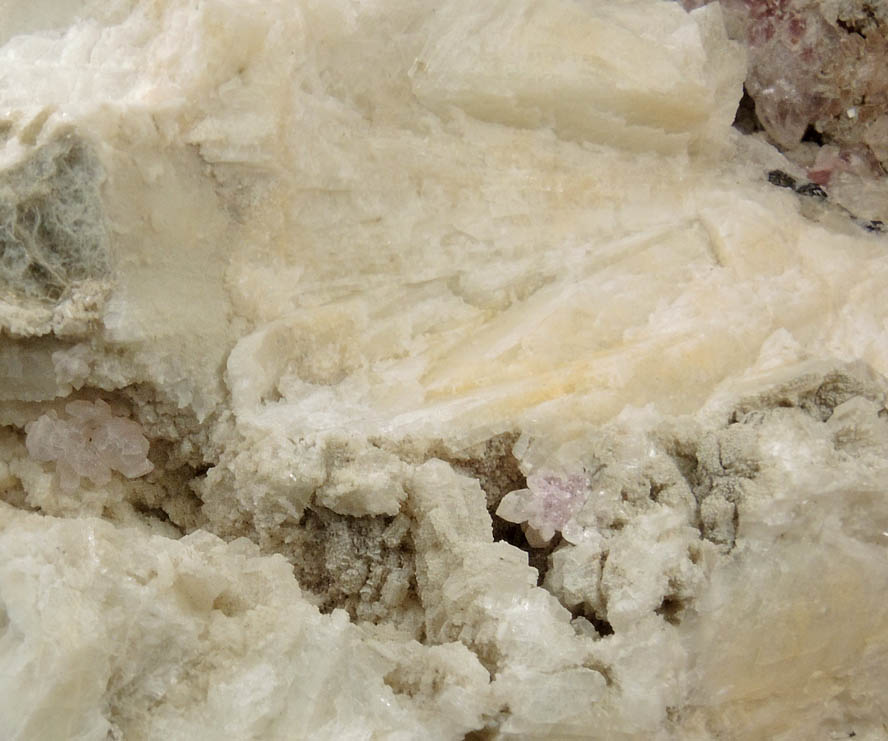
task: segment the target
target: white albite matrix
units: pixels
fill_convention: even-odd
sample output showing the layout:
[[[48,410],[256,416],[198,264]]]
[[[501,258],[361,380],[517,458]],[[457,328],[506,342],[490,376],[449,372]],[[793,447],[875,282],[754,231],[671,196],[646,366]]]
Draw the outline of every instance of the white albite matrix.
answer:
[[[769,170],[805,176],[767,143],[732,129],[746,68],[745,52],[727,38],[716,2],[689,13],[667,0],[279,0],[12,0],[0,5],[0,738],[11,741],[387,739],[883,739],[888,725],[888,451],[888,242],[829,204],[768,183]]]

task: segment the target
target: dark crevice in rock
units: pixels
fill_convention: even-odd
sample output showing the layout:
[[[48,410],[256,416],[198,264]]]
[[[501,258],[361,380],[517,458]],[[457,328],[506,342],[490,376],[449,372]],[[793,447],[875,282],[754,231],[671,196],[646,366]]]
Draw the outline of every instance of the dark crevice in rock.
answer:
[[[464,741],[492,741],[498,737],[498,729],[494,728],[483,728],[485,729],[475,730],[465,734]]]
[[[171,526],[178,531],[180,537],[186,534],[185,528],[178,524],[171,518],[169,513],[162,507],[151,507],[139,502],[132,504],[135,511],[147,519],[152,519],[160,523]]]
[[[507,432],[493,437],[469,450],[452,452],[439,449],[430,450],[431,456],[438,457],[449,463],[459,472],[477,479],[486,496],[487,507],[490,512],[494,512],[505,495],[512,491],[526,487],[526,479],[520,469],[518,459],[512,454],[512,449],[519,436],[518,432]]]
[[[464,736],[464,741],[493,741],[499,737],[498,723],[496,726],[486,727],[482,729],[471,731]]]
[[[610,622],[605,619],[599,619],[592,615],[591,616],[585,616],[601,636],[604,637],[614,634],[614,630]]]
[[[199,465],[194,468],[193,474],[193,478],[204,478],[207,474],[210,469],[213,468],[213,464],[205,463]]]
[[[592,625],[601,637],[609,636],[614,634],[614,630],[610,622],[605,618],[600,617],[584,603],[582,603],[572,608],[567,608],[570,612],[573,619],[579,618],[583,618],[592,624]]]
[[[527,481],[512,450],[519,436],[519,432],[508,432],[497,435],[470,449],[459,451],[448,450],[442,444],[428,451],[429,457],[437,457],[451,464],[456,471],[476,479],[485,495],[487,509],[491,517],[493,540],[497,542],[505,542],[525,552],[530,566],[538,571],[538,586],[542,584],[548,570],[549,556],[561,542],[561,535],[556,535],[545,547],[535,548],[529,544],[521,525],[507,521],[497,515],[496,511],[503,497],[510,492],[527,488]]]
[[[733,123],[733,126],[743,134],[752,134],[758,132],[763,131],[764,127],[758,118],[755,109],[755,102],[744,86],[743,93],[737,109]]]
[[[538,571],[537,585],[542,586],[549,567],[549,557],[562,542],[562,537],[557,532],[550,542],[543,547],[537,548],[533,547],[528,543],[521,526],[510,523],[505,523],[513,526],[505,531],[507,537],[494,538],[507,543],[523,551],[527,554],[529,567],[530,566]]]
[[[538,583],[541,584],[548,568],[548,557],[560,541],[560,535],[544,548],[535,548],[529,545],[520,524],[508,522],[496,515],[496,510],[504,496],[512,491],[527,488],[527,481],[519,466],[519,462],[512,452],[513,447],[519,436],[518,432],[508,432],[493,437],[469,450],[453,452],[437,449],[430,452],[451,464],[456,471],[477,479],[485,495],[487,508],[491,518],[494,541],[506,542],[527,553],[529,564],[538,571]]]
[[[849,10],[852,12],[857,11],[857,15],[848,17],[838,16],[836,20],[836,25],[850,35],[856,35],[864,39],[874,32],[878,32],[880,27],[880,22],[875,9],[871,3],[864,2],[859,5],[854,4]]]
[[[814,143],[818,146],[822,146],[826,143],[827,139],[813,124],[809,124],[806,128],[801,139],[802,142]]]
[[[525,542],[524,547],[518,546],[527,553],[529,565],[538,571],[538,578],[537,582],[538,586],[542,585],[549,567],[549,557],[551,554],[562,541],[560,534],[556,534],[545,548],[534,548]]]
[[[847,21],[840,18],[837,21],[837,26],[846,32],[846,33],[859,35],[860,37],[865,39],[866,37],[862,30],[862,26],[856,22],[852,21]]]
[[[505,542],[526,553],[528,560],[528,565],[538,572],[537,585],[542,586],[549,567],[549,557],[562,542],[562,537],[557,532],[550,542],[543,547],[533,547],[528,542],[521,525],[508,522],[492,514],[494,534],[494,540],[498,542]]]
[[[523,530],[520,524],[508,522],[498,517],[494,514],[491,514],[493,525],[493,538],[495,542],[505,542],[522,550],[529,549]]]
[[[687,608],[687,601],[674,596],[667,595],[662,601],[660,606],[656,608],[655,613],[661,616],[669,623],[673,625],[680,625]]]

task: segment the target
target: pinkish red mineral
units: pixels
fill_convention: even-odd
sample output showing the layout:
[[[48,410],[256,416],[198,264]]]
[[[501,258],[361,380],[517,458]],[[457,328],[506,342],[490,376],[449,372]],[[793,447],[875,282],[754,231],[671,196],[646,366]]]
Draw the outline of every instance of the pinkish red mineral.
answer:
[[[837,146],[825,145],[818,150],[814,164],[808,168],[807,173],[811,181],[824,186],[828,185],[833,175],[844,172],[863,177],[873,177],[881,174],[881,166],[872,151],[865,147],[850,147],[840,150]]]
[[[789,151],[799,145],[807,130],[839,149],[839,161],[857,158],[876,163],[881,175],[888,166],[888,4],[861,2],[834,3],[827,0],[720,0],[729,36],[745,43],[749,51],[746,89],[755,102],[756,113],[770,138],[782,149]],[[705,4],[706,0],[682,0],[683,7],[690,10]],[[862,153],[864,149],[873,154],[874,158]]]

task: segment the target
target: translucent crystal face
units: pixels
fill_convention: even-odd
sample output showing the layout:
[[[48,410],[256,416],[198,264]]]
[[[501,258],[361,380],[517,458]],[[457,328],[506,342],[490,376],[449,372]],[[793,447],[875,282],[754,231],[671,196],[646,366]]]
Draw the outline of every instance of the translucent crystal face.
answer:
[[[62,488],[68,492],[78,489],[81,477],[88,477],[97,487],[110,482],[112,471],[118,471],[128,478],[143,476],[153,469],[153,465],[147,458],[149,443],[137,422],[113,414],[110,405],[100,399],[92,403],[88,401],[74,401],[66,404],[67,419],[62,419],[54,412],[43,415],[27,427],[26,445],[31,458],[40,461],[55,461]]]

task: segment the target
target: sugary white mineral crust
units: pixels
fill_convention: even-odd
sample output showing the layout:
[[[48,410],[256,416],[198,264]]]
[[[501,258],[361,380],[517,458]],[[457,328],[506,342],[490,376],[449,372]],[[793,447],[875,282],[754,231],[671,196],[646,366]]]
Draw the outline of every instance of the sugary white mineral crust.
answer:
[[[776,149],[731,127],[748,68],[743,49],[727,38],[718,3],[692,11],[667,0],[152,0],[4,0],[0,13],[0,740],[189,741],[393,739],[885,739],[888,668],[888,242],[838,209],[768,183],[768,171],[798,172]]]

